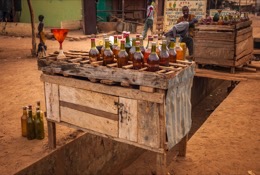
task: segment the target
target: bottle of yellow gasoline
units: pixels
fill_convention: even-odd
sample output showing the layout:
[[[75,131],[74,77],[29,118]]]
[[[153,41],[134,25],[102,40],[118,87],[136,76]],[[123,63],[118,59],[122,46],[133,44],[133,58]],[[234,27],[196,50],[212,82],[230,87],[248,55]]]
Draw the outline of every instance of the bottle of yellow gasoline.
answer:
[[[140,34],[136,34],[136,41],[140,41]]]
[[[30,105],[28,106],[28,110],[27,125],[27,139],[30,140],[35,139],[35,127],[33,117],[32,110],[32,106]]]
[[[146,49],[145,48],[144,58],[144,62],[147,63],[148,58],[151,52],[152,45],[153,39],[150,35],[150,38],[148,35],[148,45]]]
[[[176,63],[176,56],[177,54],[176,53],[174,40],[175,39],[171,38],[169,49],[169,61],[175,63]]]
[[[44,125],[43,121],[41,117],[41,111],[39,107],[37,105],[36,110],[36,118],[34,122],[35,126],[35,131],[36,139],[39,139],[40,140],[44,138]]]
[[[120,48],[118,44],[118,36],[116,35],[114,35],[114,42],[112,46],[112,50],[114,55],[115,55],[115,58],[117,58],[117,56],[120,50]]]
[[[153,72],[158,71],[159,69],[159,58],[156,52],[156,43],[154,42],[152,42],[152,46],[151,53],[148,58],[147,62],[148,66],[148,71]]]
[[[122,38],[120,46],[120,50],[117,57],[117,64],[119,68],[123,68],[121,67],[124,66],[128,64],[128,61],[129,57],[125,49],[125,40],[123,39]]]
[[[100,59],[100,54],[97,48],[96,49],[95,38],[91,38],[91,48],[89,52],[89,61],[92,62],[99,61]]]
[[[136,39],[134,38],[132,38],[132,46],[129,52],[129,61],[132,61],[133,59],[134,54],[136,50],[136,46],[135,42],[136,44]]]
[[[108,64],[112,64],[114,61],[114,56],[112,51],[110,47],[109,39],[107,37],[105,40],[105,47],[103,59],[103,65],[106,66]]]
[[[167,50],[167,46],[165,45],[167,45],[167,41],[165,40],[162,41],[162,46],[159,54],[159,58],[160,62],[159,64],[162,66],[169,66],[169,54]]]
[[[21,126],[22,136],[25,137],[27,136],[27,107],[23,107],[23,115],[21,117]]]
[[[126,36],[126,40],[125,47],[126,51],[128,54],[129,56],[129,52],[131,48],[130,37],[130,32],[128,32],[124,35]]]
[[[156,44],[156,52],[158,56],[160,52],[160,49],[158,39],[158,35],[154,35],[153,38],[153,42],[157,43]]]
[[[179,37],[176,37],[176,43],[175,48],[177,56],[176,57],[177,60],[183,60],[183,53],[184,55],[182,47],[180,45],[179,41]]]
[[[133,56],[133,69],[140,69],[144,67],[144,61],[143,57],[144,58],[142,53],[140,49],[140,41],[136,41],[135,46],[136,44],[136,51]]]
[[[103,53],[104,55],[105,45],[105,39],[107,38],[107,34],[103,34],[103,43],[102,41],[103,45],[101,49],[100,56],[103,60],[103,55],[104,57]]]

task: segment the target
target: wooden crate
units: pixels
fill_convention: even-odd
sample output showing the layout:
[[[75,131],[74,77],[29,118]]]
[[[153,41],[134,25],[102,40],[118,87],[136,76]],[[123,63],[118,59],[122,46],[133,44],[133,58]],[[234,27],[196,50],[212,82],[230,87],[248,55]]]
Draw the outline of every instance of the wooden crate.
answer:
[[[194,39],[194,54],[195,62],[199,64],[209,64],[223,66],[227,66],[233,68],[240,66],[244,64],[249,61],[252,57],[253,50],[253,46],[252,27],[251,28],[252,21],[248,21],[244,22],[241,22],[235,25],[200,25],[196,27]]]
[[[188,125],[184,117],[190,117],[191,106],[190,105],[190,93],[195,66],[194,62],[186,62],[184,61],[174,64],[169,67],[161,67],[159,72],[148,72],[144,69],[140,70],[132,70],[130,64],[124,68],[118,68],[113,65],[103,66],[98,62],[89,65],[87,52],[67,52],[68,59],[63,61],[58,61],[54,58],[55,54],[44,58],[38,59],[38,66],[43,72],[40,79],[44,82],[44,86],[47,115],[49,144],[53,149],[56,144],[55,123],[83,130],[96,135],[109,138],[114,140],[146,149],[158,153],[157,158],[157,174],[166,174],[166,153],[169,148],[168,142],[170,142],[168,128],[166,113],[167,99],[171,99],[170,92],[176,98],[174,104],[177,104],[173,110],[176,114],[179,109],[178,115],[174,124],[178,128],[172,131],[178,136],[177,142],[180,148],[179,155],[184,156],[186,151],[187,133],[190,128],[184,128],[185,123]]]

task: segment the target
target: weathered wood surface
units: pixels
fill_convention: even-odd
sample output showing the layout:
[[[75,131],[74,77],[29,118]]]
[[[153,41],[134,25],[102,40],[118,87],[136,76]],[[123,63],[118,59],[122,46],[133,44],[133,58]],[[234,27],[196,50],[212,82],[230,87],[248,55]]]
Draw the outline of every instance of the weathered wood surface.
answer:
[[[115,104],[117,101],[118,103],[118,97],[110,95],[104,94],[86,90],[75,88],[64,86],[60,86],[60,100],[63,101],[71,103],[89,107],[95,109],[111,113],[116,114],[118,114],[118,110],[116,105]]]
[[[249,21],[241,22],[235,25],[236,29],[239,29],[244,28],[250,26],[251,26],[252,22],[250,19]]]
[[[165,97],[164,93],[155,92],[151,94],[152,93],[147,92],[143,92],[137,89],[125,88],[114,86],[112,87],[97,83],[94,83],[86,81],[78,80],[74,78],[70,78],[59,76],[54,76],[42,74],[41,76],[41,80],[45,82],[50,83],[56,84],[64,86],[76,88],[83,89],[91,91],[110,95],[118,96],[132,99],[141,100],[158,103],[163,103]]]
[[[137,115],[137,100],[132,99],[122,98],[120,96],[119,101],[119,138],[120,138],[132,141],[137,142],[137,120],[138,122]]]
[[[236,59],[238,59],[247,54],[253,52],[253,39],[252,35],[250,36],[246,39],[235,45],[236,46],[236,50],[235,54],[238,58]],[[244,54],[240,55],[240,54],[244,52]]]
[[[49,148],[54,149],[56,148],[56,123],[51,121],[47,121],[48,135],[48,144]]]
[[[45,93],[45,99],[47,115],[47,119],[59,122],[60,120],[60,116],[59,99],[59,86],[56,84],[54,84],[46,82],[44,83]]]
[[[155,148],[159,148],[160,147],[160,143],[159,120],[159,106],[158,104],[145,101],[139,101],[138,99],[138,108],[137,112],[138,118],[138,143],[141,144],[150,146]]]
[[[103,134],[110,135],[116,137],[118,137],[118,121],[112,120],[106,118],[93,115],[92,114],[83,112],[66,107],[61,106],[60,108],[61,114],[61,121],[63,121],[71,124],[77,126],[95,131],[101,133],[105,133]]]
[[[195,31],[195,38],[198,39],[214,40],[217,41],[229,41],[233,42],[235,38],[235,33],[233,32],[225,32],[209,31]]]

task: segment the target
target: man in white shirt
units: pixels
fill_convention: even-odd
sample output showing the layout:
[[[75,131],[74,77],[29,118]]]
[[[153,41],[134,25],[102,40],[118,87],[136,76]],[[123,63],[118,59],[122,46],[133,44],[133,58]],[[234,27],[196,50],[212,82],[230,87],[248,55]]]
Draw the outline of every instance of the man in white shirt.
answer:
[[[148,7],[147,8],[147,15],[146,13],[147,17],[146,18],[143,33],[142,31],[143,39],[145,39],[146,38],[148,29],[150,29],[153,34],[153,20],[154,8],[152,4],[152,0],[148,0],[147,3]]]

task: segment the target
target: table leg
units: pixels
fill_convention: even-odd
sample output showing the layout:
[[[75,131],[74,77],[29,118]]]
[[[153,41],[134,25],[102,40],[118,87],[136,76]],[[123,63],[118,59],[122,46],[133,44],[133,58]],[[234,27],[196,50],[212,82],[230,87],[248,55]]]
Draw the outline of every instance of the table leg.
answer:
[[[47,121],[48,129],[48,142],[49,148],[54,149],[56,148],[56,126],[55,122]]]
[[[162,153],[161,155],[161,153],[157,153],[156,168],[156,174],[159,175],[166,175],[166,165],[167,167],[166,162],[166,153]]]
[[[188,133],[187,135],[183,137],[181,141],[180,140],[179,144],[178,148],[179,146],[179,152],[178,156],[185,157],[186,155],[186,150],[188,138]]]

